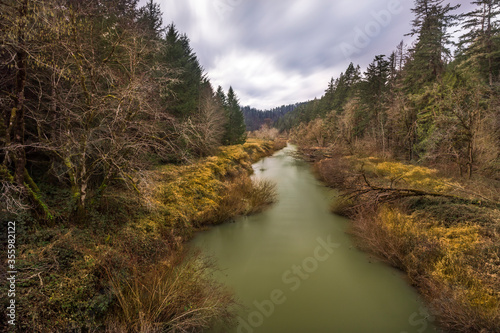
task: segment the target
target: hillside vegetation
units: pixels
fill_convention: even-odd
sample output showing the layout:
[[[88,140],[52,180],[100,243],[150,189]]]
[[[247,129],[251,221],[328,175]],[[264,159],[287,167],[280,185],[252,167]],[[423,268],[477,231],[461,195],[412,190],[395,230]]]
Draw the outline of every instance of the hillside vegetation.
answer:
[[[428,301],[432,315],[438,319],[442,327],[451,332],[496,332],[500,327],[500,213],[499,191],[489,199],[479,194],[480,189],[439,175],[437,170],[373,157],[336,156],[335,158],[318,159],[315,169],[321,179],[331,186],[342,189],[342,195],[333,203],[332,211],[352,218],[350,231],[358,241],[359,246],[407,273],[410,280],[420,291]]]
[[[198,253],[189,253],[183,244],[198,230],[227,221],[239,215],[250,214],[261,210],[276,199],[274,185],[267,181],[250,179],[251,163],[272,153],[275,148],[273,142],[253,141],[246,144],[221,148],[215,156],[204,158],[191,165],[162,165],[148,172],[149,181],[137,189],[143,194],[139,197],[125,187],[115,186],[104,194],[99,206],[88,217],[86,223],[69,222],[50,226],[35,225],[18,220],[18,270],[17,301],[18,307],[17,331],[44,332],[83,330],[118,332],[137,332],[186,331],[208,327],[216,322],[231,324],[235,301],[227,289],[213,280],[211,275],[216,268],[212,262]],[[61,193],[54,193],[53,200],[61,200]],[[1,325],[8,323],[5,317]]]

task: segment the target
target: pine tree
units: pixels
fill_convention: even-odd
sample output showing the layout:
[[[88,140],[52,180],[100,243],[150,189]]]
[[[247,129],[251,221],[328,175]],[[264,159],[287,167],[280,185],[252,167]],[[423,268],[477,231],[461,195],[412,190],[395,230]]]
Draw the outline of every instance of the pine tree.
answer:
[[[227,145],[239,144],[244,142],[246,138],[246,128],[243,114],[239,105],[238,99],[232,87],[230,87],[228,91],[226,102],[227,119],[226,132],[223,142]],[[217,94],[219,96],[219,90]]]
[[[163,61],[169,64],[172,71],[176,76],[177,81],[171,87],[166,99],[170,110],[176,117],[185,119],[191,115],[196,111],[199,104],[201,89],[205,76],[196,56],[189,44],[188,36],[179,34],[174,24],[170,24],[167,29],[164,52],[161,56]]]
[[[328,112],[332,111],[333,106],[335,99],[335,93],[337,89],[338,84],[338,80],[334,80],[333,76],[328,84],[328,88],[325,90],[325,94],[322,100],[322,105],[321,116],[325,116]]]
[[[335,110],[340,113],[341,113],[345,104],[348,100],[353,95],[355,91],[354,87],[360,82],[361,74],[359,64],[355,67],[353,63],[350,63],[345,73],[341,73],[340,76],[335,83],[335,93],[332,99],[331,109]]]
[[[164,30],[163,26],[162,13],[160,9],[160,5],[156,3],[152,0],[149,0],[144,6],[140,8],[138,14],[139,17],[137,22],[150,32],[155,38],[159,38]]]
[[[373,61],[368,67],[365,73],[365,90],[370,96],[372,100],[373,105],[381,98],[387,87],[387,83],[389,78],[390,72],[390,62],[385,59],[385,55],[377,55]]]
[[[414,48],[410,50],[412,53],[412,58],[407,69],[407,81],[409,88],[419,88],[424,84],[433,81],[443,73],[445,68],[445,60],[451,56],[450,51],[448,47],[451,43],[448,29],[454,25],[458,17],[450,13],[460,7],[460,5],[452,6],[449,4],[443,6],[444,0],[415,0],[415,7],[411,10],[415,14],[415,18],[412,22],[412,30],[408,35],[413,36],[417,35],[417,40]]]
[[[220,86],[218,86],[216,93],[216,97],[218,100],[218,101],[222,107],[226,108],[227,104],[226,103],[227,101],[226,96],[224,92],[222,87]]]
[[[365,106],[365,114],[361,118],[365,124],[371,121],[374,136],[381,140],[382,149],[385,150],[385,126],[386,118],[384,110],[385,100],[388,89],[388,83],[390,72],[390,62],[386,60],[384,55],[377,55],[372,63],[368,67],[365,73],[365,79],[362,86],[360,97],[362,102]],[[364,130],[363,126],[359,129],[360,133]]]
[[[461,37],[459,45],[460,50],[459,53],[461,59],[466,66],[472,65],[474,68],[478,69],[482,76],[486,78],[491,87],[493,84],[495,73],[498,73],[500,69],[500,45],[499,41],[500,25],[498,19],[500,12],[500,0],[479,0],[471,2],[478,7],[462,16],[464,20],[463,27],[467,32]]]

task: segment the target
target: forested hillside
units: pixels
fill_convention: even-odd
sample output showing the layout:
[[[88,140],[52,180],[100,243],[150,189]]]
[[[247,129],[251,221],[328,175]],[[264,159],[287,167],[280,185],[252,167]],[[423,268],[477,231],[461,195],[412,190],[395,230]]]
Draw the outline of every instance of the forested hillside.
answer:
[[[244,115],[246,127],[247,131],[254,131],[258,130],[261,126],[265,124],[269,126],[273,126],[285,115],[290,112],[294,110],[301,105],[306,103],[295,103],[297,104],[285,105],[264,111],[253,108],[249,106],[243,107],[242,110]]]
[[[118,183],[135,188],[141,180],[142,172],[158,162],[181,163],[212,154],[222,144],[234,144],[244,142],[245,129],[237,95],[231,87],[227,94],[220,86],[215,92],[189,43],[189,38],[177,30],[173,23],[164,28],[159,5],[151,1],[139,9],[136,0],[84,1],[25,1],[2,1],[0,19],[2,41],[0,72],[2,120],[0,124],[0,177],[2,213],[16,213],[30,207],[36,210],[39,218],[47,221],[58,219],[57,215],[46,201],[46,191],[40,189],[39,182],[70,189],[65,209],[74,212],[74,217],[83,218],[91,206],[96,204],[109,186]]]
[[[394,51],[388,50],[387,55],[376,55],[370,65],[364,70],[352,63],[337,79],[332,79],[322,97],[299,107],[279,120],[277,125],[280,130],[291,130],[293,137],[311,142],[319,146],[337,145],[352,149],[369,149],[407,160],[449,165],[458,173],[469,178],[478,173],[500,180],[500,60],[499,1],[487,0],[474,1],[475,7],[473,11],[459,16],[455,14],[457,9],[440,0],[420,0],[415,2],[413,28],[408,34],[417,38],[413,45],[399,44]],[[461,36],[457,45],[452,45],[451,32],[460,30]]]

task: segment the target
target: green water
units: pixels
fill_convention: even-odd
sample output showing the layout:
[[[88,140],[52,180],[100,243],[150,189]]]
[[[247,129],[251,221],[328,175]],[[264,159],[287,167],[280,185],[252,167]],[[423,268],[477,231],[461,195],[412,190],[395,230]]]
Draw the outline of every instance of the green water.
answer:
[[[243,306],[239,312],[239,325],[229,332],[316,333],[368,333],[419,333],[436,332],[433,322],[415,290],[408,285],[400,272],[374,260],[354,247],[351,238],[346,234],[347,220],[329,213],[328,207],[335,193],[321,185],[314,177],[308,164],[293,157],[294,147],[289,146],[278,153],[255,164],[255,177],[271,179],[276,182],[280,201],[264,212],[255,216],[238,218],[236,222],[223,225],[197,235],[192,244],[215,258],[221,271],[217,278],[231,288]]]

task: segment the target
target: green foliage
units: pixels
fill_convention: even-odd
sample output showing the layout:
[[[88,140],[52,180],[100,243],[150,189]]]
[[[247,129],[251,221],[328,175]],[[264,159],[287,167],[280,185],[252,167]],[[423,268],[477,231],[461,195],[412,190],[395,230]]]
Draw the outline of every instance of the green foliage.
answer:
[[[99,279],[100,270],[96,262],[89,254],[89,248],[86,247],[92,238],[86,231],[75,229],[52,228],[36,231],[30,230],[31,234],[21,246],[22,251],[18,251],[18,269],[24,271],[20,275],[22,283],[18,283],[17,294],[22,311],[18,311],[19,318],[17,322],[21,330],[36,332],[45,331],[49,326],[53,330],[63,330],[67,328],[86,328],[99,327],[111,305],[113,297]]]
[[[464,19],[463,26],[465,33],[460,37],[458,58],[462,66],[467,67],[478,73],[487,84],[492,85],[500,70],[500,62],[499,41],[500,26],[498,23],[498,18],[500,14],[500,2],[497,0],[479,0],[471,2],[477,7],[469,12],[462,15],[462,19]]]
[[[163,26],[162,13],[159,4],[155,3],[153,0],[149,0],[144,6],[139,9],[138,18],[138,22],[153,35],[153,37],[159,38],[161,34],[164,30]]]
[[[260,129],[263,125],[271,126],[273,125],[278,126],[279,121],[287,114],[291,112],[304,103],[295,103],[297,104],[285,105],[268,110],[264,111],[255,109],[248,106],[242,108],[245,120],[246,127],[247,131],[255,131]]]
[[[338,112],[342,112],[344,106],[349,99],[355,96],[357,87],[361,80],[361,73],[359,65],[356,66],[352,63],[350,63],[345,73],[341,73],[334,86],[330,86],[325,96],[327,101],[330,100],[330,104],[327,106],[328,110],[326,111],[335,110]]]
[[[165,100],[173,114],[178,117],[186,118],[193,114],[197,108],[199,103],[201,86],[205,76],[202,68],[197,59],[196,55],[189,44],[189,38],[185,35],[180,34],[172,22],[167,28],[165,39],[163,45],[161,56],[162,61],[166,62],[173,71],[177,80],[173,83],[169,90]]]
[[[228,121],[226,125],[226,131],[224,136],[223,141],[225,145],[229,145],[240,144],[244,142],[246,138],[246,128],[243,113],[239,105],[238,99],[232,87],[230,87],[228,91],[227,97],[224,104],[226,111]]]
[[[406,83],[409,90],[421,88],[425,84],[434,80],[444,72],[446,59],[450,57],[450,52],[448,48],[451,36],[449,28],[455,24],[458,18],[457,15],[449,14],[461,6],[460,5],[452,6],[449,4],[443,5],[444,0],[415,0],[415,4],[412,10],[416,17],[412,22],[413,28],[409,35],[413,36],[417,34],[417,40],[414,49],[412,49],[412,57],[407,65],[408,74],[406,77]]]

